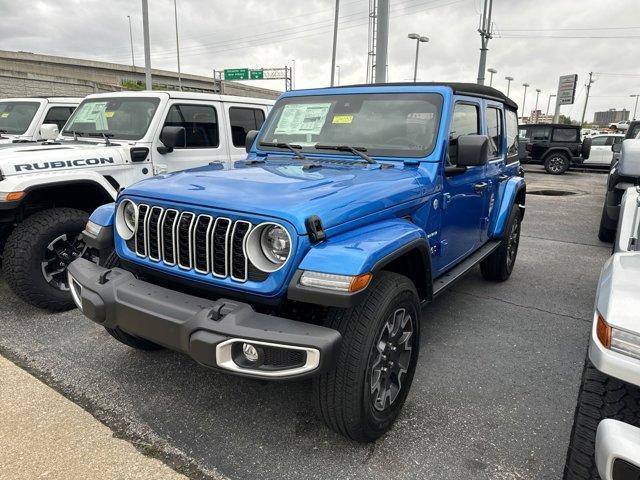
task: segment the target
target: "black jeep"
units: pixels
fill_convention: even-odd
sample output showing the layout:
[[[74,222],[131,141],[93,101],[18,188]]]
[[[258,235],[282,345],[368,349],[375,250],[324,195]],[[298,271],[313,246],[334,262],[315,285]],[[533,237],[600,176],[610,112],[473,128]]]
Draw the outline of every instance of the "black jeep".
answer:
[[[563,124],[530,124],[519,126],[519,135],[522,141],[526,142],[526,150],[527,154],[523,161],[527,163],[539,163],[543,164],[547,173],[557,175],[563,174],[573,165],[578,165],[589,158],[591,147],[591,138],[581,139],[581,127]]]

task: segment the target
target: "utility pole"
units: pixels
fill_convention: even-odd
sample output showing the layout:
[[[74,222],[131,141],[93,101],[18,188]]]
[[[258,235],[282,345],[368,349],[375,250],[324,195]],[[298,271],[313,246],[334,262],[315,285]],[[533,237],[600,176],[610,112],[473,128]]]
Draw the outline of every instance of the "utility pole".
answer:
[[[178,82],[178,86],[180,91],[182,91],[181,74],[180,61],[179,40],[178,29],[177,6],[177,0],[174,0],[174,13],[175,23],[176,45],[177,64]]]
[[[592,83],[594,83],[593,76],[593,72],[589,72],[589,80],[586,86],[586,97],[580,124],[582,127],[586,113],[587,106],[589,98],[590,90]]]
[[[340,71],[341,73],[340,65],[338,65],[336,66],[337,72],[337,86],[340,86]]]
[[[494,74],[497,73],[497,70],[493,68],[490,68],[487,70],[490,74],[490,85],[488,86],[492,87],[493,77]]]
[[[386,83],[387,79],[387,57],[389,29],[389,0],[378,0],[377,25],[376,63],[375,68],[375,83]]]
[[[150,51],[149,19],[148,12],[148,0],[142,0],[143,29],[144,44],[145,62],[145,78],[146,90],[152,90],[151,64]]]
[[[486,62],[488,47],[488,42],[490,38],[492,38],[491,28],[492,6],[493,0],[484,0],[484,7],[481,21],[481,25],[478,31],[481,37],[481,44],[477,83],[480,85],[484,85],[485,78]]]
[[[538,105],[539,97],[541,90],[542,89],[536,89],[536,93],[537,93],[536,97],[535,110],[535,123],[539,122],[538,121],[539,114],[538,113]]]
[[[633,116],[633,121],[637,120],[636,119],[636,115],[638,106],[638,99],[640,98],[640,94],[633,94],[629,96],[632,98],[636,97],[634,98],[636,99],[635,104]]]
[[[547,106],[545,115],[548,116],[549,112],[550,105],[551,99],[551,98],[556,97],[556,94],[550,94],[549,97]]]
[[[527,89],[530,85],[527,83],[523,83],[524,91],[523,101],[522,108],[522,115],[524,119],[525,109],[526,97]]]
[[[506,79],[508,83],[506,96],[509,97],[510,88],[510,84],[514,79],[514,78],[510,76],[506,76],[508,77],[505,77],[505,81]]]
[[[294,59],[292,59],[292,72],[291,77],[292,75],[291,85],[291,89],[294,90],[295,88],[296,67],[296,60]]]
[[[336,0],[335,5],[335,14],[334,23],[333,42],[332,57],[331,70],[331,82],[330,84],[333,88],[335,80],[336,61],[337,45],[338,28],[339,12],[339,0]]]
[[[131,18],[128,14],[127,16],[129,25],[130,37],[131,54],[132,58],[132,65],[135,71],[135,64],[134,49],[133,44],[132,29]]]

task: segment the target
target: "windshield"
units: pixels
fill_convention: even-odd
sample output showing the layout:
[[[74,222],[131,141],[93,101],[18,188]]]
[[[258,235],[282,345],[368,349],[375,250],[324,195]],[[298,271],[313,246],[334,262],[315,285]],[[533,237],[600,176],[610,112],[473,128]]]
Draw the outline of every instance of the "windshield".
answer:
[[[91,136],[99,136],[104,133],[111,137],[127,140],[140,140],[146,133],[159,103],[159,99],[144,97],[136,98],[128,97],[126,98],[99,98],[86,100],[81,103],[67,122],[63,131],[63,135],[71,135],[75,132],[80,135]]]
[[[0,102],[0,133],[14,134],[19,135],[24,134],[27,130],[32,120],[40,106],[40,102]]]
[[[443,99],[441,95],[432,93],[402,94],[362,94],[289,97],[276,103],[259,140],[266,143],[286,143],[303,146],[303,151],[317,151],[315,145],[364,147],[369,155],[409,157],[423,157],[431,153],[435,144]],[[270,150],[274,147],[260,147]]]

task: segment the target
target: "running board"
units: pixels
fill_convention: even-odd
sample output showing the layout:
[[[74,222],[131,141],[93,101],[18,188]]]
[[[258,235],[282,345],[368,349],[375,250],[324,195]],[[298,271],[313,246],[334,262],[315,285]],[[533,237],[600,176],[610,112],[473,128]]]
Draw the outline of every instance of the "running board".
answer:
[[[451,286],[462,277],[499,247],[501,243],[501,239],[496,239],[488,242],[467,258],[447,272],[433,280],[433,296],[434,298]]]

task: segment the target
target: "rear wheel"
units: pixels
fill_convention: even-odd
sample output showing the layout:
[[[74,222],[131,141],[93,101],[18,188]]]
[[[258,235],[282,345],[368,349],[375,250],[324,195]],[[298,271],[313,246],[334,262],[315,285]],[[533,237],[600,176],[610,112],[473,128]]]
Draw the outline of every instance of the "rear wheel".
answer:
[[[606,207],[603,207],[599,228],[598,235],[599,240],[605,242],[610,243],[615,241],[616,231],[609,228],[607,228],[608,218],[606,211]]]
[[[559,152],[554,152],[549,155],[545,158],[544,165],[545,171],[550,174],[556,175],[560,175],[565,173],[568,169],[570,165],[570,161],[567,155],[563,153]]]
[[[382,272],[372,281],[365,299],[358,306],[348,309],[331,309],[324,324],[339,331],[343,337],[339,355],[331,369],[314,380],[314,400],[317,411],[331,429],[351,439],[362,442],[373,442],[391,428],[405,401],[413,379],[419,351],[419,329],[420,313],[419,300],[413,283],[407,278],[396,273]]]
[[[518,251],[521,226],[521,214],[520,209],[516,204],[512,208],[505,230],[505,234],[499,247],[480,263],[481,273],[485,279],[500,282],[507,280],[510,276],[514,267]]]

